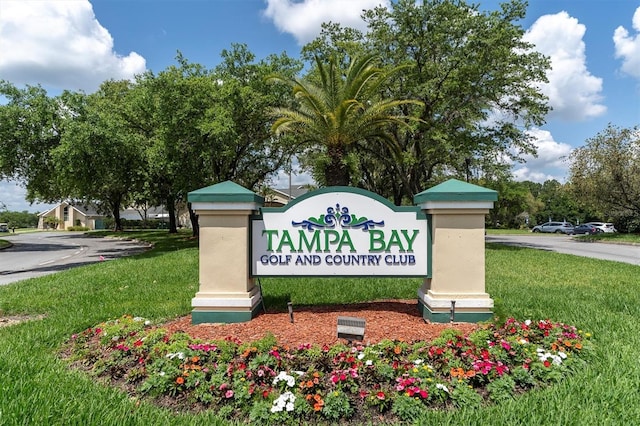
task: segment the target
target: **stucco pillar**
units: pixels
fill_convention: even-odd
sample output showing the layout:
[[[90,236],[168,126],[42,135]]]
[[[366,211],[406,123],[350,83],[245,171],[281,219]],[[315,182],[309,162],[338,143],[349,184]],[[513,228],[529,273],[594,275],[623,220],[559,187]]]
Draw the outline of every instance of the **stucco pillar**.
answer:
[[[432,244],[431,248],[432,262],[432,273],[430,278],[426,278],[418,293],[418,303],[424,319],[434,322],[447,322],[451,320],[452,308],[455,321],[474,322],[489,320],[493,315],[493,301],[485,290],[485,216],[493,206],[493,202],[497,200],[497,192],[479,186],[456,180],[450,180],[415,195],[414,202],[431,217]]]
[[[256,214],[265,201],[262,197],[232,182],[228,181],[190,192],[188,199],[199,218],[200,233],[199,238],[199,289],[192,301],[192,323],[229,323],[250,321],[254,316],[260,305],[261,297],[259,290],[249,272],[250,215]]]

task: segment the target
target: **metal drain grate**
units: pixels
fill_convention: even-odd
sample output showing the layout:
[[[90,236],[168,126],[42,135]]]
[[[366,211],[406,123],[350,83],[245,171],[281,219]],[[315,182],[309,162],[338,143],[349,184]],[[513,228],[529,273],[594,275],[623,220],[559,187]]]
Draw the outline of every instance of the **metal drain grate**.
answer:
[[[342,338],[347,340],[350,342],[354,340],[362,341],[364,337],[366,321],[362,318],[353,317],[339,316],[337,320],[337,334],[338,338]]]

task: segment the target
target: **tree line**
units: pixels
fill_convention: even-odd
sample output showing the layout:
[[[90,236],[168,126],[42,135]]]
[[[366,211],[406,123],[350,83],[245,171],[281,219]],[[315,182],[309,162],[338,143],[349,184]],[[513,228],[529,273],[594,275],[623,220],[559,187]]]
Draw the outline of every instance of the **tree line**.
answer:
[[[518,0],[505,1],[497,11],[480,11],[477,6],[460,1],[436,0],[420,2],[401,0],[386,8],[376,8],[362,12],[368,31],[360,31],[327,22],[317,38],[302,48],[299,59],[280,52],[258,61],[246,45],[236,44],[221,53],[220,63],[211,69],[189,61],[178,52],[175,64],[157,73],[149,71],[130,81],[105,81],[95,93],[65,91],[57,96],[49,96],[41,86],[18,88],[6,81],[0,82],[0,95],[7,101],[0,106],[0,177],[16,179],[26,184],[28,201],[57,202],[65,199],[95,204],[113,216],[116,230],[122,227],[118,211],[127,206],[166,206],[170,232],[176,232],[176,207],[185,204],[190,191],[229,179],[259,193],[265,193],[270,179],[296,159],[319,186],[350,185],[376,192],[398,204],[410,203],[414,194],[453,176],[490,187],[504,185],[501,197],[520,190],[510,182],[509,168],[500,159],[520,160],[522,155],[536,153],[528,129],[542,125],[550,106],[538,87],[545,80],[550,61],[523,41],[524,29],[518,24],[525,16],[526,2]],[[190,209],[193,230],[197,234],[197,219]]]

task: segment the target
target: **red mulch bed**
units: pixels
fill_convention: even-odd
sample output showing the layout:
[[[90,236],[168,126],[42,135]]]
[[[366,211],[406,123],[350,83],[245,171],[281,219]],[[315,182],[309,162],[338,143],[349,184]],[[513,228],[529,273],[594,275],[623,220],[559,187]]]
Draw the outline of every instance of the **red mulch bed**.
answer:
[[[435,339],[444,329],[455,328],[465,333],[476,329],[478,325],[469,323],[429,323],[424,320],[419,312],[416,300],[383,300],[364,303],[326,306],[293,306],[293,323],[288,312],[263,312],[249,322],[229,324],[191,324],[191,314],[162,325],[171,332],[182,331],[193,337],[208,341],[233,337],[245,342],[259,340],[271,332],[280,345],[294,347],[303,344],[331,345],[346,341],[337,337],[337,316],[348,316],[366,319],[365,333],[363,343],[373,344],[385,339],[395,339],[409,342]]]

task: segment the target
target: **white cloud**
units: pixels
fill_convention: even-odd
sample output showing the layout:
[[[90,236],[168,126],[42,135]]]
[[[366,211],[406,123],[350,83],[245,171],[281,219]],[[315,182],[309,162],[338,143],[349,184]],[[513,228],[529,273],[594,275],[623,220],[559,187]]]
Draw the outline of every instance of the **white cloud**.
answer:
[[[17,183],[4,180],[0,180],[0,210],[5,208],[9,211],[18,211],[16,212],[28,211],[33,213],[38,212],[43,212],[50,209],[54,205],[46,204],[39,204],[35,203],[31,205],[25,200],[26,194],[26,190]]]
[[[606,112],[606,106],[600,103],[602,99],[602,79],[594,76],[588,70],[586,65],[585,46],[583,39],[586,30],[585,26],[563,11],[557,14],[541,16],[525,34],[525,40],[536,45],[536,50],[550,57],[552,69],[546,74],[550,82],[542,86],[543,93],[548,96],[553,110],[549,116],[571,121],[579,121],[602,115]]]
[[[541,183],[547,180],[555,179],[561,182],[566,181],[568,170],[568,163],[567,159],[573,148],[568,144],[555,141],[551,133],[545,130],[536,129],[528,132],[534,137],[534,142],[538,153],[537,157],[530,155],[523,155],[524,165],[514,167],[513,173],[515,180],[520,181],[528,180]]]
[[[632,25],[636,32],[635,36],[631,35],[624,27],[620,26],[615,30],[613,38],[615,46],[615,54],[616,58],[622,58],[622,71],[636,78],[640,79],[640,7],[638,7],[633,16]]]
[[[303,45],[313,40],[320,32],[322,22],[328,22],[339,23],[345,26],[363,30],[367,28],[361,17],[363,10],[368,10],[381,5],[385,7],[389,6],[390,0],[305,0],[301,1],[285,0],[267,0],[267,8],[264,12],[265,16],[273,20],[276,27],[282,32],[291,34],[297,41],[299,45]]]
[[[301,169],[298,159],[294,157],[291,164],[292,170],[291,176],[286,170],[280,169],[275,176],[272,177],[268,183],[273,188],[281,189],[284,188],[288,188],[291,183],[291,187],[297,187],[309,184],[314,184],[312,176]]]
[[[137,74],[144,72],[146,68],[146,60],[134,51],[125,56],[118,55],[113,49],[113,40],[110,34],[96,19],[92,6],[88,0],[66,0],[46,1],[0,0],[0,78],[10,81],[15,84],[37,84],[63,89],[93,91],[97,89],[100,83],[108,79],[131,79]]]

